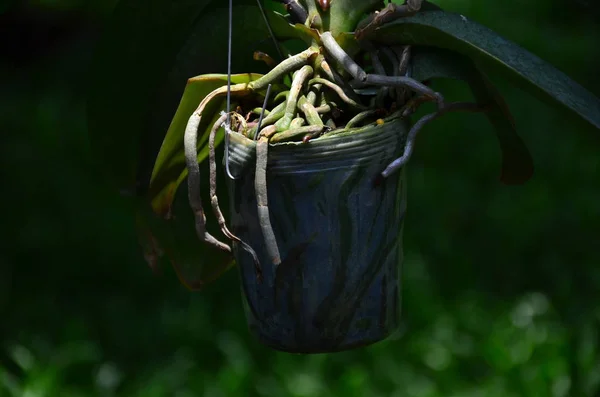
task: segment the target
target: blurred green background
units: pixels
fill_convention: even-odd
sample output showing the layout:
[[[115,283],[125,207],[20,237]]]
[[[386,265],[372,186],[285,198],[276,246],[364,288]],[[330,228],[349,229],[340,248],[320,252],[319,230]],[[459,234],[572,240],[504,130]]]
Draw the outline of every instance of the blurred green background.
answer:
[[[12,1],[0,4],[0,158],[2,218],[0,261],[0,396],[54,397],[59,396],[392,396],[396,397],[473,396],[600,396],[600,136],[496,79],[514,114],[520,133],[532,152],[536,168],[534,178],[524,186],[508,187],[498,182],[500,153],[492,130],[482,115],[450,114],[436,121],[422,133],[409,169],[409,205],[404,238],[406,259],[403,271],[403,320],[401,330],[387,341],[362,349],[337,354],[305,356],[275,352],[259,345],[247,332],[235,271],[201,293],[185,291],[170,268],[165,267],[162,275],[153,275],[145,263],[137,243],[131,209],[105,184],[92,166],[86,133],[85,98],[91,52],[116,0]],[[552,0],[436,0],[436,4],[479,21],[545,59],[600,96],[599,12],[595,2]],[[458,86],[446,83],[439,89],[456,90]]]

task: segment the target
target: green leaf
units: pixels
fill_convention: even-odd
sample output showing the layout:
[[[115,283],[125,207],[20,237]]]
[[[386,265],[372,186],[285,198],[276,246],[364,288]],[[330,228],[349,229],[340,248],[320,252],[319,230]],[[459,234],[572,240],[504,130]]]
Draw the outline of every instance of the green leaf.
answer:
[[[498,140],[501,148],[502,158],[502,168],[501,181],[509,185],[516,185],[526,183],[533,175],[534,169],[533,160],[529,151],[524,143],[517,133],[516,125],[509,108],[503,97],[486,75],[482,71],[475,69],[471,77],[468,81],[477,101],[482,104],[490,107],[486,113],[486,116],[495,129]]]
[[[122,0],[118,5],[95,51],[92,62],[87,108],[89,129],[94,159],[110,180],[121,189],[143,191],[147,188],[153,164],[188,77],[209,73],[222,73],[227,71],[227,7],[221,0]],[[268,69],[263,63],[254,61],[251,55],[255,49],[275,55],[275,51],[257,7],[244,4],[255,4],[254,0],[235,0],[232,72],[263,72]]]
[[[576,82],[541,59],[515,44],[503,38],[489,29],[470,20],[463,16],[442,11],[432,11],[418,14],[412,17],[399,19],[377,29],[368,36],[370,40],[390,44],[406,44],[430,46],[452,50],[469,57],[483,70],[497,73],[508,79],[518,86],[527,90],[539,99],[563,109],[567,109],[594,127],[600,130],[600,100]]]
[[[267,17],[274,34],[278,41],[281,41],[295,39],[299,39],[310,45],[313,39],[318,39],[318,33],[314,30],[307,27],[301,24],[290,24],[284,16],[277,12],[266,10]]]
[[[166,252],[184,284],[194,290],[200,279],[205,282],[215,278],[232,263],[230,256],[200,242],[195,234],[192,215],[185,193],[179,201],[175,199],[176,191],[186,174],[183,158],[182,132],[176,126],[187,123],[186,106],[195,108],[203,97],[215,88],[226,84],[226,75],[203,76],[186,85],[190,76],[227,71],[227,44],[228,10],[221,0],[121,0],[94,55],[88,98],[88,124],[94,159],[113,183],[123,190],[136,193],[138,227],[141,241],[150,257],[156,256],[158,247]],[[266,72],[268,66],[253,59],[253,52],[259,50],[278,57],[260,13],[253,0],[235,0],[234,12],[232,71],[245,73],[232,79],[234,83],[253,80],[258,76],[247,71]],[[268,17],[275,33],[279,39],[303,38],[304,32],[289,24],[282,15],[268,11]],[[212,125],[223,105],[222,101],[216,101],[206,109],[205,123]],[[207,211],[207,225],[216,224],[211,211]],[[205,144],[199,155],[200,160],[207,156],[207,149]],[[175,125],[168,129],[175,113]],[[186,94],[182,105],[181,98],[185,88]],[[221,235],[215,229],[213,235]]]
[[[365,13],[377,10],[383,3],[382,0],[332,0],[330,8],[329,15],[330,20],[329,29],[335,37],[342,33],[353,31],[360,19],[364,17]]]
[[[464,56],[447,50],[428,47],[418,47],[413,50],[413,78],[423,81],[439,78],[450,78],[465,81],[469,84],[478,103],[488,107],[485,115],[493,126],[501,148],[502,160],[502,169],[501,180],[508,185],[523,184],[533,176],[533,161],[527,148],[517,133],[515,123],[508,106],[499,92],[483,72],[477,69],[474,63]]]
[[[187,171],[185,163],[183,139],[186,126],[189,118],[202,100],[214,90],[227,84],[227,75],[219,74],[210,74],[196,77],[189,79],[177,110],[162,144],[155,163],[150,184],[149,197],[156,212],[163,215],[168,212],[173,201],[175,193],[179,185],[187,175]],[[208,136],[213,124],[220,117],[219,112],[224,109],[225,98],[216,98],[206,105],[198,134],[198,144],[199,150],[198,161],[202,162],[208,155]],[[245,83],[258,79],[263,75],[249,74],[231,75],[232,84]],[[223,140],[223,134],[218,134],[215,139],[215,146]]]
[[[231,255],[199,240],[195,232],[194,217],[187,201],[187,195],[181,194],[182,200],[177,200],[168,218],[157,215],[144,199],[137,204],[136,225],[139,241],[144,251],[146,260],[151,268],[156,271],[158,270],[160,258],[166,256],[182,284],[191,290],[199,290],[206,284],[213,281],[233,266],[234,262]],[[215,223],[211,222],[206,224],[209,230]],[[209,210],[206,215],[211,215]],[[218,232],[215,236],[221,236]],[[210,230],[211,234],[216,231]]]
[[[166,252],[184,284],[194,288],[200,280],[208,281],[216,277],[232,263],[230,256],[200,242],[195,234],[192,215],[185,193],[180,200],[175,200],[175,191],[184,177],[185,168],[177,169],[177,160],[183,158],[177,150],[181,142],[171,136],[163,149],[153,180],[155,202],[163,202],[158,214],[153,211],[147,194],[155,161],[189,78],[195,75],[227,71],[227,5],[219,0],[121,0],[94,54],[88,96],[88,124],[94,160],[116,186],[124,191],[136,193],[138,225],[141,241],[149,254],[159,247]],[[232,73],[253,71],[264,72],[269,69],[264,63],[255,61],[251,55],[257,49],[276,57],[276,52],[254,0],[236,0],[234,10]],[[269,16],[275,32],[285,38],[302,37],[282,16],[269,11]],[[219,104],[214,104],[207,112],[206,122],[218,116]],[[211,79],[213,88],[225,84],[227,79],[222,76]],[[211,211],[207,211],[207,225],[215,224]],[[247,75],[232,78],[234,82],[252,79]],[[205,157],[207,153],[206,147],[198,156]],[[205,95],[197,92],[198,102]],[[220,235],[219,230],[213,230],[213,235]]]

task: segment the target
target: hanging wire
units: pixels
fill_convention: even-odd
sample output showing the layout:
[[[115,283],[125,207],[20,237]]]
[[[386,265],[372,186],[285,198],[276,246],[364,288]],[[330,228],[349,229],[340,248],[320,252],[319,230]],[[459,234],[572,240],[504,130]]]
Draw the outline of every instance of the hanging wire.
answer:
[[[257,140],[259,136],[260,130],[262,123],[267,104],[270,95],[272,84],[268,85],[263,105],[258,122],[256,132],[254,139]]]
[[[275,36],[265,11],[261,2],[261,0],[257,0],[257,3],[261,13],[266,26],[273,41],[273,43],[280,58],[280,61],[284,59],[284,57],[278,42]]]
[[[225,126],[225,146],[224,151],[226,171],[227,176],[231,179],[236,179],[231,173],[229,167],[229,157],[230,135],[231,131],[230,126],[231,121],[230,120],[231,94],[231,79],[232,37],[233,8],[233,0],[229,0],[229,13],[228,20],[229,24],[228,29],[228,66],[227,89],[226,110],[228,115]]]
[[[232,53],[232,36],[233,14],[233,0],[229,0],[228,31],[228,66],[227,88],[226,111],[229,116],[231,109],[231,75]],[[231,179],[236,179],[231,173],[229,166],[229,152],[231,128],[230,127],[230,117],[228,116],[225,126],[225,166],[227,176]],[[284,58],[278,43],[261,2],[256,0],[270,35],[281,60]],[[257,137],[260,130],[271,88],[271,83],[268,86],[258,124],[257,133]]]

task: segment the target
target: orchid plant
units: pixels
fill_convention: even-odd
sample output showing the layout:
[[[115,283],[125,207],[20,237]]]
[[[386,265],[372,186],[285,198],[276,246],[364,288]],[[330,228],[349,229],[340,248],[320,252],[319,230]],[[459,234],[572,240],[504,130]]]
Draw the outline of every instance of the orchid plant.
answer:
[[[216,150],[223,141],[226,167],[229,139],[235,135],[256,142],[255,186],[260,224],[269,260],[275,267],[282,262],[273,233],[267,193],[267,159],[272,145],[295,141],[299,151],[315,142],[370,126],[378,126],[399,119],[411,123],[401,154],[373,177],[375,185],[394,175],[409,162],[417,135],[427,123],[449,112],[481,112],[489,119],[502,150],[501,180],[507,184],[524,184],[533,174],[533,161],[517,132],[508,107],[487,75],[498,75],[596,129],[600,129],[600,100],[561,72],[534,55],[466,17],[446,11],[425,0],[409,0],[401,3],[378,0],[326,0],[234,1],[233,62],[236,74],[207,74],[225,71],[227,10],[218,0],[121,0],[94,60],[98,72],[89,100],[89,119],[94,149],[121,191],[135,198],[140,234],[148,262],[155,269],[159,256],[166,253],[184,284],[194,290],[218,277],[233,264],[231,242],[238,245],[253,255],[258,279],[261,275],[261,262],[254,249],[229,229],[217,197],[217,180],[229,177],[217,167]],[[473,102],[451,102],[431,87],[432,80],[448,78],[463,81],[473,92]],[[166,104],[173,94],[181,98],[166,132],[157,120],[175,109]],[[214,214],[205,212],[202,199],[206,186],[200,170],[208,165],[208,198]],[[187,179],[188,198],[177,203],[176,197],[186,197],[180,188]],[[417,119],[414,115],[421,106],[434,108]],[[135,96],[123,94],[124,84],[128,84]]]

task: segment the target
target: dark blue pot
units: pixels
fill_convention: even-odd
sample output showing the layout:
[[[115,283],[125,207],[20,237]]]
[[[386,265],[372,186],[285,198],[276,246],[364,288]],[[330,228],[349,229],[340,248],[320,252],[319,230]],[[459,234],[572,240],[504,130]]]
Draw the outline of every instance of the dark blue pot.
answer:
[[[277,350],[298,353],[316,353],[340,351],[377,342],[389,336],[399,325],[400,270],[403,257],[401,239],[406,203],[406,184],[403,171],[375,186],[374,180],[387,164],[401,153],[407,131],[405,121],[393,120],[380,125],[372,125],[317,139],[307,143],[283,143],[270,145],[267,172],[268,196],[271,221],[283,262],[276,269],[269,261],[258,219],[254,188],[255,142],[237,134],[231,134],[230,169],[236,180],[229,180],[232,231],[255,249],[261,261],[263,272],[263,282],[258,282],[251,256],[238,246],[234,246],[234,254],[240,270],[246,313],[250,331],[263,343]]]

